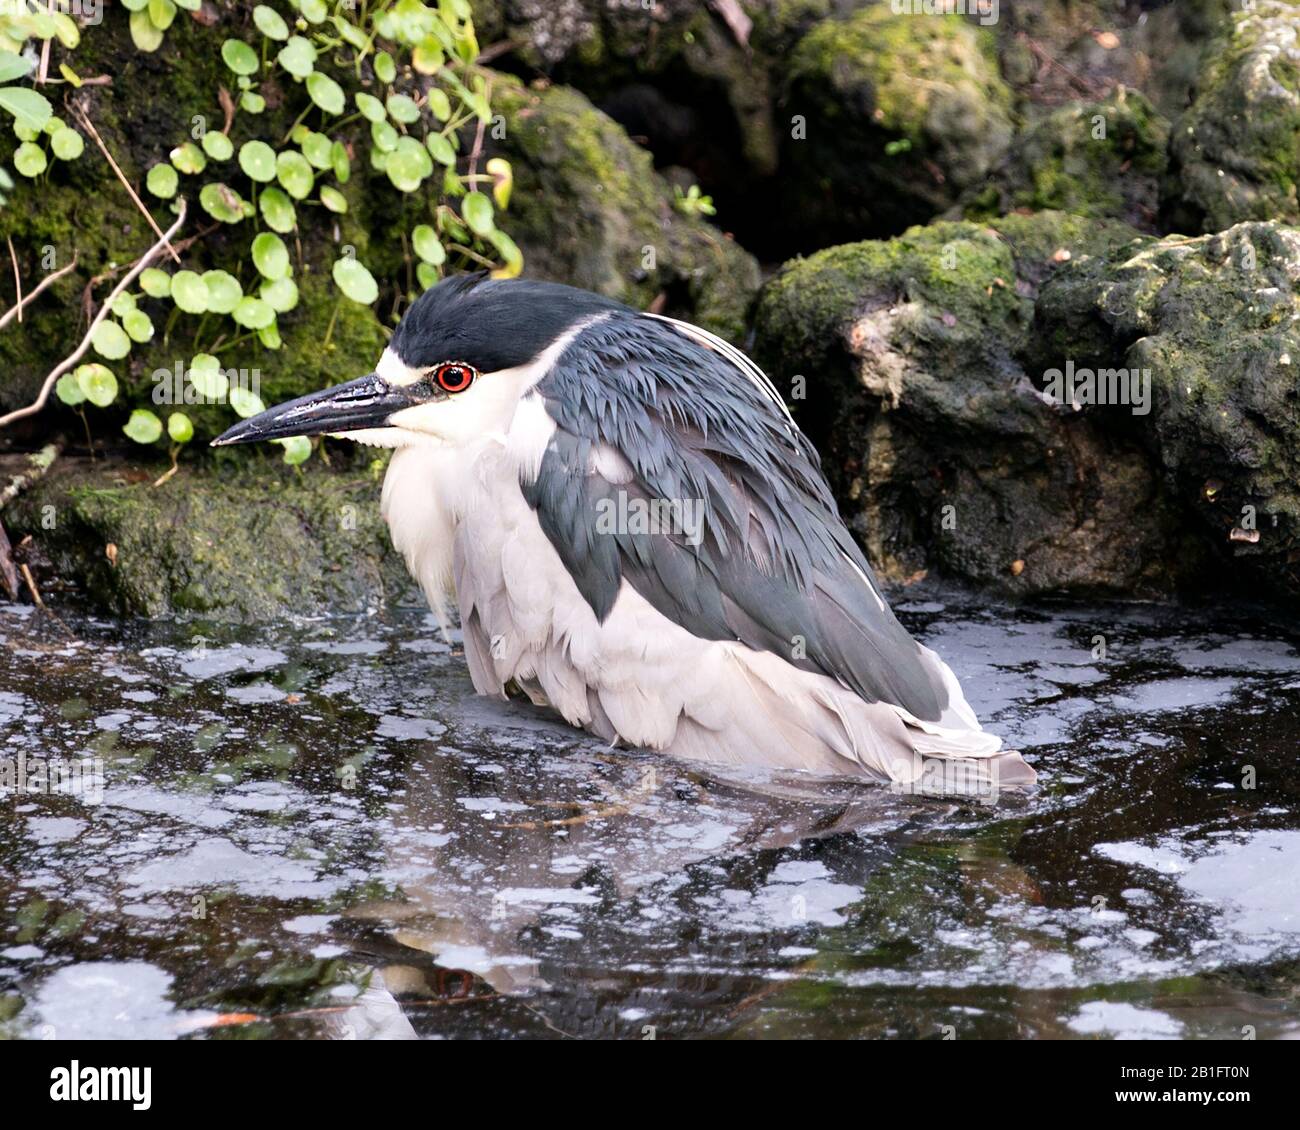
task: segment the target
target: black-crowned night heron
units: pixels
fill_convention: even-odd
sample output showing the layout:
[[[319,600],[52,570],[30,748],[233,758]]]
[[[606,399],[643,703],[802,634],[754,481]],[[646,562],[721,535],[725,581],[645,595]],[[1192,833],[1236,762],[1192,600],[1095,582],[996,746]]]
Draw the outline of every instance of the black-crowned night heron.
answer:
[[[215,444],[334,433],[393,449],[381,503],[394,542],[437,612],[455,589],[471,678],[478,693],[503,697],[510,682],[599,737],[703,762],[771,767],[915,782],[930,761],[974,766],[1001,786],[1030,784],[1034,771],[980,726],[946,663],[910,637],[886,605],[870,568],[838,514],[815,453],[766,376],[735,347],[699,328],[563,285],[462,275],[440,282],[412,304],[372,374],[270,409],[229,429]]]

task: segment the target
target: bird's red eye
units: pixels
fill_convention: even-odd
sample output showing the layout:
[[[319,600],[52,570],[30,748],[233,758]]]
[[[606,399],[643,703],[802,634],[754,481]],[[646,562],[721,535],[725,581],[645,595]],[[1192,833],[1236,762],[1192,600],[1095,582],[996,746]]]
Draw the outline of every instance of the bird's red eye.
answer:
[[[458,393],[467,390],[473,382],[477,374],[476,370],[470,365],[460,362],[450,362],[438,366],[434,374],[435,379],[440,388],[449,393]]]

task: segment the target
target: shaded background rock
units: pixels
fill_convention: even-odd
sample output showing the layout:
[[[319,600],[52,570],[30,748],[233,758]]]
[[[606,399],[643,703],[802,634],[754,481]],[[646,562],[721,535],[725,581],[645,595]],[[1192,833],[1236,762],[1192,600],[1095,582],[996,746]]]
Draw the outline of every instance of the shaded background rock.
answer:
[[[1172,136],[1170,174],[1164,187],[1168,229],[1184,231],[1219,231],[1243,220],[1300,220],[1297,181],[1300,177],[1300,8],[1281,0],[1262,0],[1234,16],[1227,32],[1207,50],[1192,103]]]
[[[981,186],[967,191],[957,212],[969,219],[986,219],[1019,209],[1055,209],[1087,217],[1120,219],[1142,230],[1153,231],[1158,218],[1160,181],[1166,167],[1170,125],[1142,94],[1121,87],[1104,101],[1063,106],[1018,134],[1010,150]]]
[[[676,211],[669,183],[654,171],[650,155],[633,143],[619,125],[571,88],[543,85],[533,90],[503,75],[493,89],[494,102],[507,121],[504,139],[486,139],[488,152],[505,154],[514,166],[516,183],[510,219],[512,235],[524,253],[528,274],[590,289],[641,308],[650,306],[694,321],[735,341],[744,339],[748,311],[761,280],[757,261],[714,226]]]
[[[781,166],[784,203],[799,207],[801,239],[824,244],[850,238],[888,234],[929,218],[953,203],[962,190],[979,181],[1005,150],[1012,136],[1011,94],[998,73],[994,33],[960,17],[896,16],[887,5],[868,7],[848,18],[823,21],[801,39],[791,55],[779,101],[783,135]]]

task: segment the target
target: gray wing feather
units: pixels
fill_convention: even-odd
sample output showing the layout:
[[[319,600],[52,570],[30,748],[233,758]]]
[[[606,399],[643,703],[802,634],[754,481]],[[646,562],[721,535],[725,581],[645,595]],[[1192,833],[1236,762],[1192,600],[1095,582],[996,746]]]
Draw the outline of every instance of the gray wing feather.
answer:
[[[659,612],[701,638],[738,641],[835,679],[868,701],[895,704],[926,721],[939,721],[949,698],[939,675],[884,603],[869,566],[839,516],[814,449],[785,413],[727,355],[666,322],[629,313],[608,318],[580,334],[537,386],[557,427],[535,480],[520,484],[544,531],[599,619],[608,616],[624,579]],[[674,500],[700,506],[703,518],[698,542],[683,531],[601,532],[602,505],[617,507],[622,494],[630,501]],[[614,448],[634,470],[632,482],[616,484],[593,470],[592,452],[599,444]]]

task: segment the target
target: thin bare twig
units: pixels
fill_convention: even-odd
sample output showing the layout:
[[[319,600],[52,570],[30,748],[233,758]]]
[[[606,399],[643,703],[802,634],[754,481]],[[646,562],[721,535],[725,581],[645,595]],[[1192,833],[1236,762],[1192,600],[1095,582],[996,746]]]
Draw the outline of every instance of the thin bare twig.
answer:
[[[77,264],[77,256],[75,252],[72,261],[64,267],[47,275],[25,298],[19,293],[17,302],[0,317],[0,328],[4,327],[10,320],[17,316],[21,324],[21,314],[24,306],[31,303],[41,292],[60,278],[75,268]]]
[[[174,261],[178,264],[181,262],[179,254],[171,246],[146,206],[135,191],[113,157],[96,128],[83,108],[79,105],[73,107],[73,112],[82,126],[89,132],[133,202],[148,222],[154,233],[160,237]]]
[[[139,258],[110,294],[90,323],[86,333],[77,349],[60,363],[47,375],[37,398],[31,405],[13,411],[0,417],[0,428],[17,419],[36,414],[43,409],[57,380],[79,362],[90,346],[94,332],[106,317],[116,297],[123,292],[157,256],[183,224],[187,209],[186,201],[182,198],[178,216],[166,233],[160,233],[160,239]]]
[[[27,563],[24,562],[20,567],[24,579],[35,604],[39,607],[44,608],[44,602],[38,589],[33,576]]]
[[[21,278],[11,237],[6,236],[7,243],[15,280],[16,294],[16,304],[15,308],[18,312],[18,319],[21,325],[22,318],[21,314],[23,303],[23,299],[21,283]]]
[[[468,169],[469,177],[473,178],[477,172],[477,162],[483,151],[486,121],[480,119],[477,126],[474,143],[469,158]],[[485,97],[490,99],[491,91],[491,82],[486,86]]]

